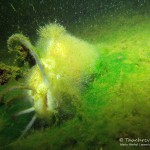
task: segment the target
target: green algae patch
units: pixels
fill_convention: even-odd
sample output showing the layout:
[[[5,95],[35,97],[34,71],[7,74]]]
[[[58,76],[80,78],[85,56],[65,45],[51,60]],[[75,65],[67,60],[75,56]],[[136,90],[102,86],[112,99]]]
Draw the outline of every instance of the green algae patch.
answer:
[[[3,85],[7,83],[8,82],[10,81],[8,80],[18,80],[20,77],[21,79],[22,73],[21,71],[20,68],[13,66],[9,66],[2,63],[0,63],[0,85]]]

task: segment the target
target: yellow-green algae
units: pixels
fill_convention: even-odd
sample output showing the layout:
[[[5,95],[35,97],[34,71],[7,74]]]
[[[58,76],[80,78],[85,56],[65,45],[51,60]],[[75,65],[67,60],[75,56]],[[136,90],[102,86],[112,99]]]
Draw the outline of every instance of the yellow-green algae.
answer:
[[[3,63],[0,63],[0,85],[4,85],[5,84],[11,80],[17,80],[23,76],[23,74],[21,70],[20,69],[20,68],[14,66],[10,66]]]
[[[76,33],[81,37],[90,41],[98,47],[101,54],[101,58],[95,69],[98,73],[90,87],[84,91],[82,98],[82,109],[75,118],[58,125],[41,130],[40,129],[33,132],[25,138],[18,141],[13,141],[9,148],[14,149],[20,149],[24,150],[29,149],[38,149],[42,150],[51,149],[108,149],[125,149],[120,146],[119,138],[125,137],[132,138],[149,138],[150,132],[150,124],[149,120],[150,116],[150,77],[150,35],[150,21],[148,16],[133,15],[131,18],[124,16],[119,16],[114,20],[108,19],[110,26],[106,23],[102,24],[96,24],[94,28],[90,31],[90,27],[85,26],[81,33]],[[138,147],[130,147],[131,150]],[[0,137],[4,137],[2,133]],[[145,147],[141,147],[141,149],[145,149]]]
[[[39,33],[40,35],[38,42],[40,46],[42,45],[45,47],[40,49],[38,45],[35,49],[26,37],[21,34],[15,34],[11,36],[8,40],[8,50],[14,50],[20,53],[19,55],[22,59],[22,52],[25,60],[29,54],[34,57],[35,61],[36,61],[37,65],[32,68],[27,76],[24,84],[30,87],[33,90],[27,93],[32,97],[33,101],[33,107],[35,108],[35,112],[40,116],[50,118],[51,114],[58,112],[57,109],[65,110],[61,104],[68,103],[76,103],[79,107],[79,101],[77,100],[80,96],[79,92],[80,86],[80,82],[86,80],[82,78],[89,78],[93,73],[93,69],[98,59],[99,54],[93,46],[86,42],[73,36],[66,31],[63,27],[55,23],[56,24],[50,24],[40,29]],[[42,56],[39,57],[36,53],[42,53]],[[61,114],[65,115],[62,111]],[[71,107],[69,104],[67,107]]]

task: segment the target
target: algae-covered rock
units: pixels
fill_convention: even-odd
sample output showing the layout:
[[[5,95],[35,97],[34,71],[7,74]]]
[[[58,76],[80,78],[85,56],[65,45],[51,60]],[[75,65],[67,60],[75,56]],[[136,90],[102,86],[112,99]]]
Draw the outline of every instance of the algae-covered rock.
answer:
[[[12,79],[17,80],[23,76],[21,75],[23,75],[21,70],[17,67],[13,66],[9,66],[2,63],[0,63],[0,85],[4,85],[5,84],[10,80]]]

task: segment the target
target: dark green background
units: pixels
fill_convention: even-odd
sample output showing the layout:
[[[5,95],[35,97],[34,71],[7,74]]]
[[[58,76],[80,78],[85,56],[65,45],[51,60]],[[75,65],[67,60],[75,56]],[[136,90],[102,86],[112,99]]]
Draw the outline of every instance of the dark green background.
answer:
[[[0,47],[6,46],[6,42],[9,36],[16,32],[22,32],[31,38],[35,36],[36,30],[40,26],[45,24],[49,22],[54,22],[56,19],[58,23],[59,23],[69,28],[70,25],[75,24],[81,23],[84,24],[84,20],[87,19],[97,19],[97,15],[102,17],[108,14],[109,13],[114,15],[121,12],[121,11],[126,10],[126,13],[130,15],[131,10],[136,10],[134,11],[144,8],[142,13],[146,13],[148,10],[144,10],[149,6],[150,2],[149,0],[93,0],[19,0],[21,1],[13,0],[1,0],[0,3]],[[14,6],[15,10],[13,8]]]

